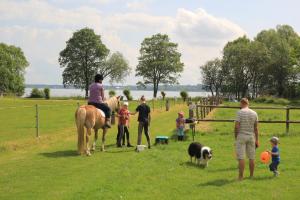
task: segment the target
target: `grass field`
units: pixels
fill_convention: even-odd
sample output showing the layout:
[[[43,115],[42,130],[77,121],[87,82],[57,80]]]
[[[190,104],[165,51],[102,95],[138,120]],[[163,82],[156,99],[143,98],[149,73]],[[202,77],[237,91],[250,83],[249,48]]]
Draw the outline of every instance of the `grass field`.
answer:
[[[280,176],[276,178],[268,171],[268,167],[257,160],[256,165],[255,178],[251,179],[246,178],[243,182],[236,181],[237,175],[237,165],[234,155],[233,142],[233,123],[204,123],[197,125],[196,140],[211,147],[214,152],[214,157],[208,168],[203,169],[189,163],[187,148],[191,140],[191,136],[183,142],[170,141],[170,145],[162,146],[155,146],[150,150],[139,153],[134,152],[134,148],[124,148],[120,149],[115,147],[116,127],[109,131],[107,138],[107,152],[100,152],[100,142],[97,151],[90,157],[76,155],[76,131],[74,121],[74,113],[78,101],[70,100],[47,100],[9,99],[0,99],[0,199],[122,199],[299,199],[300,175],[300,125],[294,125],[290,127],[291,136],[284,136],[285,125],[260,125],[260,139],[261,147],[257,150],[257,155],[269,147],[268,139],[272,135],[279,135],[281,142],[280,146],[282,162],[279,166]],[[174,135],[175,119],[179,110],[184,110],[187,114],[187,106],[183,104],[171,105],[171,110],[167,112],[160,108],[159,103],[153,113],[153,121],[151,125],[152,142],[155,135]],[[284,119],[284,111],[267,111],[263,110],[258,112],[260,119]],[[234,118],[236,110],[219,110],[212,111],[211,117],[221,119]],[[40,139],[35,138],[34,104],[40,104]],[[137,128],[136,117],[134,115],[130,129],[132,143],[136,144]],[[292,111],[291,119],[300,120],[300,111]],[[132,102],[129,110],[134,110],[136,103]],[[248,175],[248,167],[245,174]],[[143,143],[145,139],[143,135]]]

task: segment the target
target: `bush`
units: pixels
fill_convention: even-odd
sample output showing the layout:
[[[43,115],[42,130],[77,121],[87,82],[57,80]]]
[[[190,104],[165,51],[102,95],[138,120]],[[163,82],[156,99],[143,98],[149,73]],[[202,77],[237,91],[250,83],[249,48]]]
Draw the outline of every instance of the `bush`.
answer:
[[[290,101],[288,99],[280,98],[265,96],[261,96],[263,97],[259,97],[253,100],[254,102],[259,103],[275,104],[286,105],[290,104]]]
[[[45,99],[50,99],[50,89],[48,88],[44,88],[44,91]]]
[[[36,88],[33,88],[30,95],[30,98],[44,98],[45,95],[43,91]]]
[[[114,90],[110,90],[109,93],[109,97],[112,97],[116,95],[116,92]]]
[[[124,97],[125,95],[128,101],[133,100],[133,99],[130,93],[130,90],[127,89],[123,90]]]
[[[184,102],[185,102],[188,97],[188,93],[186,91],[182,91],[181,90],[180,95]]]

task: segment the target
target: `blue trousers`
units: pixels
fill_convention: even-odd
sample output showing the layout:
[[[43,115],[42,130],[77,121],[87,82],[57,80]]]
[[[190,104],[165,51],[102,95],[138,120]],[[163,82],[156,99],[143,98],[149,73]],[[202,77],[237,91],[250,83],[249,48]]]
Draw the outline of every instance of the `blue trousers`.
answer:
[[[178,136],[184,136],[184,128],[183,127],[181,128],[177,128],[177,132]]]
[[[279,164],[279,161],[271,161],[273,162],[269,165],[270,171],[275,172],[273,171],[277,171],[277,168]]]

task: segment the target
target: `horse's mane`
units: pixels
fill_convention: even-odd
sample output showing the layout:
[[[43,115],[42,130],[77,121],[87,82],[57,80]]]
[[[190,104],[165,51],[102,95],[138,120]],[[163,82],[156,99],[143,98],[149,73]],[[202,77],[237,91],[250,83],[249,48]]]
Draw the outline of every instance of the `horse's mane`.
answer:
[[[118,109],[118,105],[119,101],[118,97],[114,96],[110,98],[105,101],[112,111],[116,110],[117,107]]]

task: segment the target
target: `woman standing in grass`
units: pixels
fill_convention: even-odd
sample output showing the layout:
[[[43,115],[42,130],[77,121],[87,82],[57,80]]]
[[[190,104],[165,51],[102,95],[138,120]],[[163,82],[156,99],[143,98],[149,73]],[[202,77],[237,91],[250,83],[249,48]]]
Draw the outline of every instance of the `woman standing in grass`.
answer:
[[[140,104],[136,109],[136,111],[131,115],[135,115],[138,111],[139,114],[138,117],[138,123],[139,121],[138,128],[138,138],[137,145],[141,145],[142,137],[142,132],[144,128],[144,132],[147,139],[148,145],[149,150],[151,147],[149,131],[148,127],[150,126],[151,117],[150,114],[150,107],[146,104],[146,100],[144,96],[144,94],[140,99]]]

